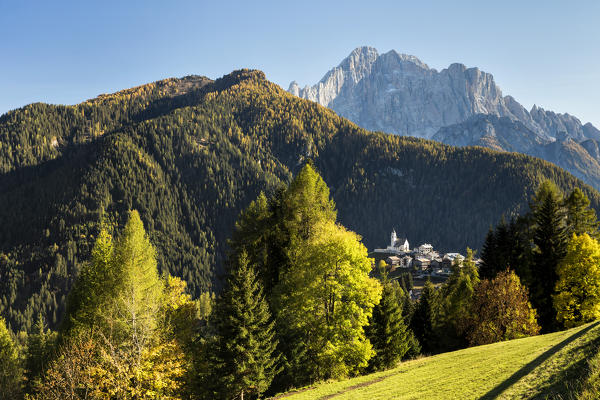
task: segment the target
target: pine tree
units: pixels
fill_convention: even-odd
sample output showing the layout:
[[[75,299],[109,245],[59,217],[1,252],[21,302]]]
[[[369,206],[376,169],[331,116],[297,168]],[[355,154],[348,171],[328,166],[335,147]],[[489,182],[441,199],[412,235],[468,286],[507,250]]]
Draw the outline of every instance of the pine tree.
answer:
[[[367,335],[373,346],[375,354],[369,362],[369,368],[374,371],[394,367],[407,353],[411,347],[411,333],[404,320],[402,313],[403,292],[397,282],[391,282],[384,280],[383,287],[382,297],[379,304],[374,307],[372,317],[367,330]]]
[[[267,304],[253,268],[249,265],[247,255],[242,253],[230,270],[226,288],[217,302],[215,313],[216,336],[214,346],[214,358],[212,364],[214,382],[218,383],[214,395],[224,399],[242,398],[246,395],[257,397],[267,390],[274,376],[278,371],[276,366],[278,358],[274,353],[278,342],[275,338],[274,327]]]
[[[533,208],[534,230],[533,241],[536,247],[533,257],[532,274],[532,280],[530,290],[532,304],[539,314],[539,322],[544,332],[550,332],[556,328],[556,315],[552,302],[552,298],[557,280],[557,268],[566,253],[566,239],[563,210],[561,208],[561,196],[556,186],[547,180],[539,188],[534,198]]]
[[[415,309],[411,322],[411,328],[422,348],[423,353],[430,354],[437,350],[435,330],[437,299],[437,292],[430,280],[427,280],[425,284],[420,298]]]
[[[598,238],[599,234],[598,230],[600,223],[598,222],[595,210],[590,207],[590,201],[586,195],[579,188],[575,188],[564,201],[566,212],[567,237],[571,238],[573,234],[578,235],[587,234],[593,238]]]
[[[23,373],[18,348],[13,339],[11,333],[7,328],[4,319],[0,317],[0,400],[12,400],[18,398],[22,389]]]

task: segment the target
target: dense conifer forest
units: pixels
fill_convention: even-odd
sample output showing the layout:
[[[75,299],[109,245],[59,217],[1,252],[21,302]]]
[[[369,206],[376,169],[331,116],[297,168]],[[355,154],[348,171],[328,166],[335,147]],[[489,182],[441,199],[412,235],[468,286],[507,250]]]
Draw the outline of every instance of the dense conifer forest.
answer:
[[[0,116],[0,281],[0,313],[13,331],[31,330],[40,316],[52,327],[58,326],[65,312],[66,296],[83,265],[87,262],[102,222],[124,227],[129,211],[136,208],[155,247],[159,271],[183,278],[192,297],[221,288],[228,241],[240,213],[262,190],[270,196],[287,183],[309,158],[331,190],[338,212],[339,222],[361,235],[368,249],[385,244],[391,227],[408,236],[412,243],[429,242],[442,250],[464,250],[466,246],[479,249],[490,226],[496,224],[503,214],[510,219],[528,209],[527,200],[542,181],[549,179],[565,192],[580,186],[596,211],[600,208],[600,194],[549,162],[519,154],[496,152],[478,147],[456,148],[429,141],[365,131],[317,104],[294,97],[265,79],[263,72],[242,69],[215,81],[196,76],[162,81],[107,95],[73,106],[29,105]]]

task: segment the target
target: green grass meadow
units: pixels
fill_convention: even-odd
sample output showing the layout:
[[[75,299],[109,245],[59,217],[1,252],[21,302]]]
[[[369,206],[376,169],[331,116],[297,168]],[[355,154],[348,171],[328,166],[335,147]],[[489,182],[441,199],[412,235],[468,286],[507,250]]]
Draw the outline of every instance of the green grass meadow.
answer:
[[[337,382],[319,384],[314,387],[283,394],[275,397],[288,400],[329,399],[448,399],[574,399],[590,373],[588,361],[595,358],[600,344],[600,322],[594,322],[583,326],[560,332],[470,348],[404,362],[394,369]]]

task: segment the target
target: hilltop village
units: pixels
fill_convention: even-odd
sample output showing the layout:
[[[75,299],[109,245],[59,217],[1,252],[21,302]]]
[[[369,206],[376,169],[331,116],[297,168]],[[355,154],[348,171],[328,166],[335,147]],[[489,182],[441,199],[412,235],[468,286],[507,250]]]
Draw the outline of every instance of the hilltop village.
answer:
[[[426,243],[411,249],[407,237],[398,237],[394,229],[390,238],[390,243],[386,248],[373,250],[380,256],[387,256],[386,258],[376,257],[385,260],[388,272],[394,275],[404,272],[410,272],[418,278],[422,278],[426,276],[441,278],[444,280],[450,275],[452,266],[455,262],[461,265],[465,257],[462,254],[454,252],[450,253],[441,253],[435,250],[431,244]],[[475,260],[477,266],[481,260]]]

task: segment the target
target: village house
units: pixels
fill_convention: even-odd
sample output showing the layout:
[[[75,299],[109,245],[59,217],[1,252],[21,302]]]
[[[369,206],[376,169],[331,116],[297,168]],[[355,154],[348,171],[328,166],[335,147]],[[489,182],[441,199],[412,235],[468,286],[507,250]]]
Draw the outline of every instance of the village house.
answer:
[[[464,259],[464,258],[465,257],[458,253],[446,253],[443,258],[442,264],[442,268],[447,270],[450,271],[451,269],[452,264],[456,261],[461,267]]]
[[[413,264],[416,268],[422,271],[423,271],[427,270],[430,266],[432,261],[427,258],[418,256],[414,259]]]

